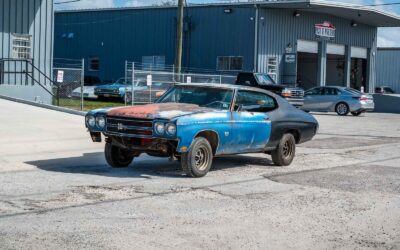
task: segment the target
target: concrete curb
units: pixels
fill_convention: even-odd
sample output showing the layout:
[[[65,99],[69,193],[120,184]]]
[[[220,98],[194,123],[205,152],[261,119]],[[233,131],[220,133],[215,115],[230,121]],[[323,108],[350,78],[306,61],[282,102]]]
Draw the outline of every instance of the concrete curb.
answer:
[[[87,112],[74,110],[72,109],[45,104],[37,103],[38,102],[29,101],[17,98],[6,96],[0,94],[0,98],[3,99],[19,103],[26,104],[38,107],[66,113],[76,115],[85,116]]]

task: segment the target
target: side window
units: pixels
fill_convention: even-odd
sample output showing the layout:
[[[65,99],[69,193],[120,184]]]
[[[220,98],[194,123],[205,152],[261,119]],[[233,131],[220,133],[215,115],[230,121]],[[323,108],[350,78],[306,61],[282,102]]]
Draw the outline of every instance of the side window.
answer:
[[[336,89],[334,88],[324,88],[324,95],[336,95],[338,94]]]
[[[236,98],[236,108],[242,110],[252,112],[268,112],[275,109],[276,108],[276,104],[275,100],[271,97],[263,93],[248,91],[239,91]]]
[[[322,93],[322,88],[314,88],[312,89],[307,91],[306,94],[307,95],[321,95]]]

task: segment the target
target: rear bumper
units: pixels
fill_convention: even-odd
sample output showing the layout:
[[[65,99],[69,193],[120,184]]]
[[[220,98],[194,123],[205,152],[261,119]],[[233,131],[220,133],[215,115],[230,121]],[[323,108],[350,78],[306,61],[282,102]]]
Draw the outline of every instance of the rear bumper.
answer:
[[[375,108],[374,102],[369,103],[362,101],[351,107],[350,108],[351,112],[362,112],[373,111]]]

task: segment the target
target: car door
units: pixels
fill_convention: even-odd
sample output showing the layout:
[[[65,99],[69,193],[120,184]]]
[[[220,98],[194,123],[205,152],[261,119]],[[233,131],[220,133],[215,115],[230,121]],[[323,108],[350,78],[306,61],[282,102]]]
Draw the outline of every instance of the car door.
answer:
[[[231,136],[233,153],[257,152],[263,149],[269,140],[271,131],[271,123],[267,112],[275,109],[277,105],[275,100],[268,95],[260,92],[243,90],[238,90],[236,97],[235,106],[236,110],[232,112],[232,123]]]
[[[323,96],[321,99],[320,106],[322,111],[330,111],[334,110],[334,108],[339,101],[339,97],[337,89],[333,87],[324,87],[322,92]]]
[[[320,103],[322,102],[323,98],[322,92],[323,88],[321,87],[315,87],[305,92],[304,103],[303,107],[302,108],[303,110],[312,111],[319,111],[321,110],[321,106]]]

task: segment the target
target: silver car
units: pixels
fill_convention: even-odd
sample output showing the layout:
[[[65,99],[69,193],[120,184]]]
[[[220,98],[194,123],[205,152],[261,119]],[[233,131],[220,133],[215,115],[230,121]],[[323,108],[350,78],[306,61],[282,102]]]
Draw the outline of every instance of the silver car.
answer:
[[[335,111],[339,116],[344,116],[350,113],[354,116],[358,116],[363,113],[367,111],[374,111],[374,102],[372,96],[361,92],[357,90],[349,88],[337,86],[330,86],[328,87],[316,87],[309,90],[305,92],[304,105],[302,108],[305,111],[313,111],[328,112]]]

